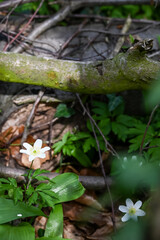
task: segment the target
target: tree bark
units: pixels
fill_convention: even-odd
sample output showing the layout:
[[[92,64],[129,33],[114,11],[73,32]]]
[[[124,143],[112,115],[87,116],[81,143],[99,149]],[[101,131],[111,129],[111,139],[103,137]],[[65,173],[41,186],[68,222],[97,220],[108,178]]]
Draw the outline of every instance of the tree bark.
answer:
[[[22,83],[49,87],[71,92],[75,92],[89,94],[103,94],[133,89],[146,89],[154,80],[157,76],[160,70],[160,62],[149,59],[145,54],[150,48],[150,39],[149,41],[141,42],[131,48],[128,52],[119,54],[112,59],[108,59],[104,61],[94,62],[82,62],[68,61],[46,58],[42,58],[12,53],[0,53],[0,81]]]

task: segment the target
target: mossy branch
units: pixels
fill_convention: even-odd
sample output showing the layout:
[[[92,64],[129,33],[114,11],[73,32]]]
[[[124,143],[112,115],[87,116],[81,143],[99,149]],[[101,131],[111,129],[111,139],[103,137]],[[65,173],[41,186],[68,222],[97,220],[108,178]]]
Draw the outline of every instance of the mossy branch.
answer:
[[[133,89],[146,89],[155,79],[160,71],[160,62],[152,60],[146,57],[145,53],[150,48],[146,45],[140,43],[133,47],[128,52],[119,54],[112,59],[96,62],[80,62],[59,60],[55,59],[43,58],[11,53],[0,53],[0,81],[11,82],[30,84],[54,88],[66,91],[91,94],[103,94]]]

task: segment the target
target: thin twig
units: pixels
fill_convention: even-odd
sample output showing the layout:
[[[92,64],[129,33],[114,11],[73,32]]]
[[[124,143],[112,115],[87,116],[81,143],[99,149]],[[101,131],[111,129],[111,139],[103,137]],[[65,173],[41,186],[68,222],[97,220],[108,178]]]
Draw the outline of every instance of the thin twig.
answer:
[[[72,9],[70,5],[65,6],[60,10],[53,16],[50,18],[46,20],[37,27],[29,34],[28,39],[32,41],[35,39],[44,32],[48,29],[54,26],[59,22],[65,19],[71,12],[72,11],[77,9],[78,7],[79,9],[79,3],[74,3],[74,6],[73,4]],[[14,51],[14,52],[19,53],[23,50],[28,48],[28,46],[26,43],[25,46],[19,45]]]
[[[101,153],[99,142],[97,137],[93,123],[91,119],[90,120],[90,121],[92,129],[96,142],[98,150],[98,151],[100,162],[102,174],[104,178],[105,184],[107,188],[108,193],[111,205],[112,213],[112,219],[114,230],[116,230],[115,214],[114,206],[112,197],[109,185],[107,179],[107,178],[104,167],[102,158]],[[89,109],[87,109],[87,110],[89,114]]]
[[[45,0],[41,0],[41,1],[38,7],[30,19],[20,31],[7,45],[4,49],[5,52],[11,44],[19,37],[21,33],[23,33],[32,21],[33,20],[35,16],[38,12],[42,5],[44,1]]]
[[[152,111],[150,115],[149,120],[146,127],[142,140],[140,147],[140,154],[142,154],[144,142],[147,132],[153,117],[155,112],[159,106],[160,104],[157,104]]]
[[[76,93],[76,95],[80,103],[80,104],[82,107],[84,111],[84,113],[86,113],[93,123],[99,132],[103,139],[106,145],[106,149],[110,152],[111,152],[112,155],[117,157],[118,159],[119,157],[119,156],[117,152],[116,152],[112,146],[106,139],[104,135],[99,127],[95,121],[85,107],[78,93]]]
[[[115,46],[113,51],[111,55],[112,57],[116,56],[119,52],[125,40],[125,38],[123,35],[121,38],[120,36],[118,40],[117,41],[116,46]],[[129,29],[131,25],[132,21],[130,17],[131,16],[128,16],[124,25],[121,32],[123,34],[127,33],[127,32]]]
[[[64,50],[75,37],[79,34],[81,29],[85,26],[88,21],[86,18],[79,27],[77,31],[70,37],[69,38],[61,47],[60,51],[59,49],[58,57],[56,58],[60,58],[62,54],[62,53]]]
[[[34,115],[39,104],[41,99],[42,98],[44,94],[44,90],[40,90],[42,91],[39,91],[37,98],[34,104],[33,105],[32,109],[28,118],[26,122],[23,134],[21,141],[21,146],[26,139],[28,135],[28,129],[29,129],[31,124],[34,117]]]

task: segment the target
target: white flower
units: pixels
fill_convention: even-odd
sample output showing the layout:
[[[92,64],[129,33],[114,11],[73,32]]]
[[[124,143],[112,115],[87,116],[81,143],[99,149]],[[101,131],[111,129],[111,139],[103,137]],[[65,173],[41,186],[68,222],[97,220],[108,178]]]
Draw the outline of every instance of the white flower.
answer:
[[[41,148],[42,146],[42,141],[41,139],[37,139],[32,147],[31,145],[27,143],[23,143],[23,145],[26,149],[27,150],[23,149],[22,150],[21,148],[20,153],[24,153],[28,155],[29,155],[29,161],[33,161],[34,159],[38,157],[41,158],[45,158],[46,155],[45,154],[46,151],[50,150],[50,147],[47,147]]]
[[[142,206],[142,202],[140,200],[138,201],[134,204],[131,199],[127,198],[129,199],[126,199],[126,206],[122,205],[119,206],[119,210],[124,213],[127,213],[122,217],[121,221],[122,219],[122,222],[125,222],[129,220],[129,219],[133,219],[133,220],[137,221],[137,217],[140,216],[144,216],[145,214],[145,212],[139,208]]]

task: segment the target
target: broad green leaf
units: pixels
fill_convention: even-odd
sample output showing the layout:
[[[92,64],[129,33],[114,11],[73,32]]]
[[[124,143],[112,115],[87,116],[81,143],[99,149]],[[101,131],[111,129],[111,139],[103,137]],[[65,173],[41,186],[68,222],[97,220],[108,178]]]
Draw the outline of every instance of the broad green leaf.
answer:
[[[56,204],[53,210],[52,208],[51,214],[50,212],[49,218],[47,222],[47,223],[44,236],[47,237],[58,237],[62,238],[63,234],[63,211],[62,206],[61,204],[57,204],[57,206]]]
[[[12,226],[7,224],[1,225],[0,226],[0,239],[3,240],[35,240],[35,231],[33,227],[28,223],[23,223],[18,226]]]
[[[67,239],[69,238],[65,239],[67,238],[55,237],[43,237],[39,238],[36,238],[36,240],[73,240],[71,239]]]
[[[86,154],[82,151],[80,149],[76,148],[77,149],[72,150],[71,155],[72,153],[72,157],[73,156],[79,161],[81,165],[85,167],[89,167],[93,165],[92,164],[90,160]]]
[[[79,179],[77,175],[73,173],[64,173],[62,174],[57,176],[52,180],[54,180],[54,184],[50,183],[48,183],[52,186],[52,190],[57,194],[59,199],[55,200],[55,203],[60,203],[77,199],[78,198],[83,194],[85,190],[81,183],[80,184]]]
[[[21,214],[22,214],[22,218],[34,216],[45,216],[45,214],[38,208],[32,206],[28,206],[28,205],[22,202],[18,202],[17,204],[14,204],[14,201],[9,199],[6,199],[1,197],[0,200],[0,224],[6,223],[13,220],[21,218],[20,217],[16,215]]]

